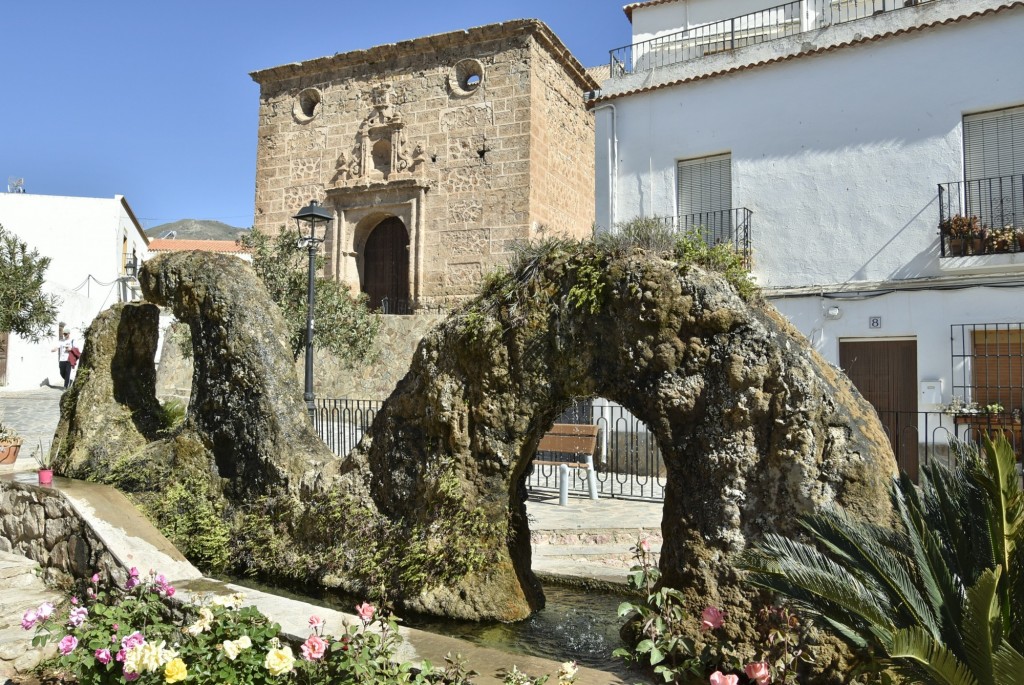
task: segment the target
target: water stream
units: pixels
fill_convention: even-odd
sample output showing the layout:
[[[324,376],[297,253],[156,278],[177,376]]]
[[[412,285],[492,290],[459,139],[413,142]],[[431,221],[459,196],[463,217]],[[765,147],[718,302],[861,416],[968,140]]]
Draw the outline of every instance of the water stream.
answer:
[[[409,627],[465,640],[481,646],[508,652],[545,658],[560,662],[575,660],[581,665],[626,676],[628,672],[622,661],[612,657],[612,650],[624,645],[618,635],[623,620],[617,617],[617,607],[627,597],[614,593],[553,585],[544,587],[546,608],[525,620],[517,623],[487,623],[460,621],[420,615],[403,616],[400,621]],[[360,600],[335,593],[327,593],[316,597],[264,585],[250,579],[232,580],[236,584],[349,613]]]

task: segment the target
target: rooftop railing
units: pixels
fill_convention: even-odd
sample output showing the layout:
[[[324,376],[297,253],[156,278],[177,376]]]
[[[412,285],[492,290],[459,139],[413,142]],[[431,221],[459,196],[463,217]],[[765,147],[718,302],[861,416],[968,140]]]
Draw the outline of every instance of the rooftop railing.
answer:
[[[716,53],[732,50],[789,36],[797,35],[831,25],[844,23],[937,0],[797,0],[759,11],[699,26],[610,50],[611,77],[615,77],[697,59]]]

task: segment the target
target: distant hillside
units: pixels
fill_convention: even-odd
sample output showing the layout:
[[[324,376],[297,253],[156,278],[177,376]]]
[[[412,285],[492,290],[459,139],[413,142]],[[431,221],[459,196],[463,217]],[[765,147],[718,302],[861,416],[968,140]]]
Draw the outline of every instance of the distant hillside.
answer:
[[[218,221],[206,220],[183,219],[181,220],[157,226],[144,231],[149,238],[157,238],[170,231],[174,231],[176,239],[201,240],[234,240],[241,234],[247,233],[247,229],[231,226]]]

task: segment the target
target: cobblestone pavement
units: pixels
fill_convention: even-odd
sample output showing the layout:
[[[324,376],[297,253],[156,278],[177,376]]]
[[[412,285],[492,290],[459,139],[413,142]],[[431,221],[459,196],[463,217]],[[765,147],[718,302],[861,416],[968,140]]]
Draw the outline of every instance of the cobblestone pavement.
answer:
[[[31,454],[41,440],[45,449],[51,443],[60,417],[60,401],[64,390],[60,388],[43,387],[38,389],[23,391],[10,391],[0,388],[0,422],[15,429],[24,440],[15,466],[16,470],[37,468]]]

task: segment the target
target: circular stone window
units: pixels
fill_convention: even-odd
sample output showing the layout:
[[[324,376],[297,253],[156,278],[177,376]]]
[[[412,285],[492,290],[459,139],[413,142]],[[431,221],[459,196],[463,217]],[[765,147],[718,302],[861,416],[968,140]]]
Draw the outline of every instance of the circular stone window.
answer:
[[[297,97],[293,107],[293,115],[298,122],[306,122],[311,120],[319,114],[321,108],[322,98],[320,91],[315,88],[308,88],[301,91]]]
[[[448,76],[450,89],[457,95],[470,95],[482,85],[484,77],[484,67],[477,59],[463,59],[455,64]]]

